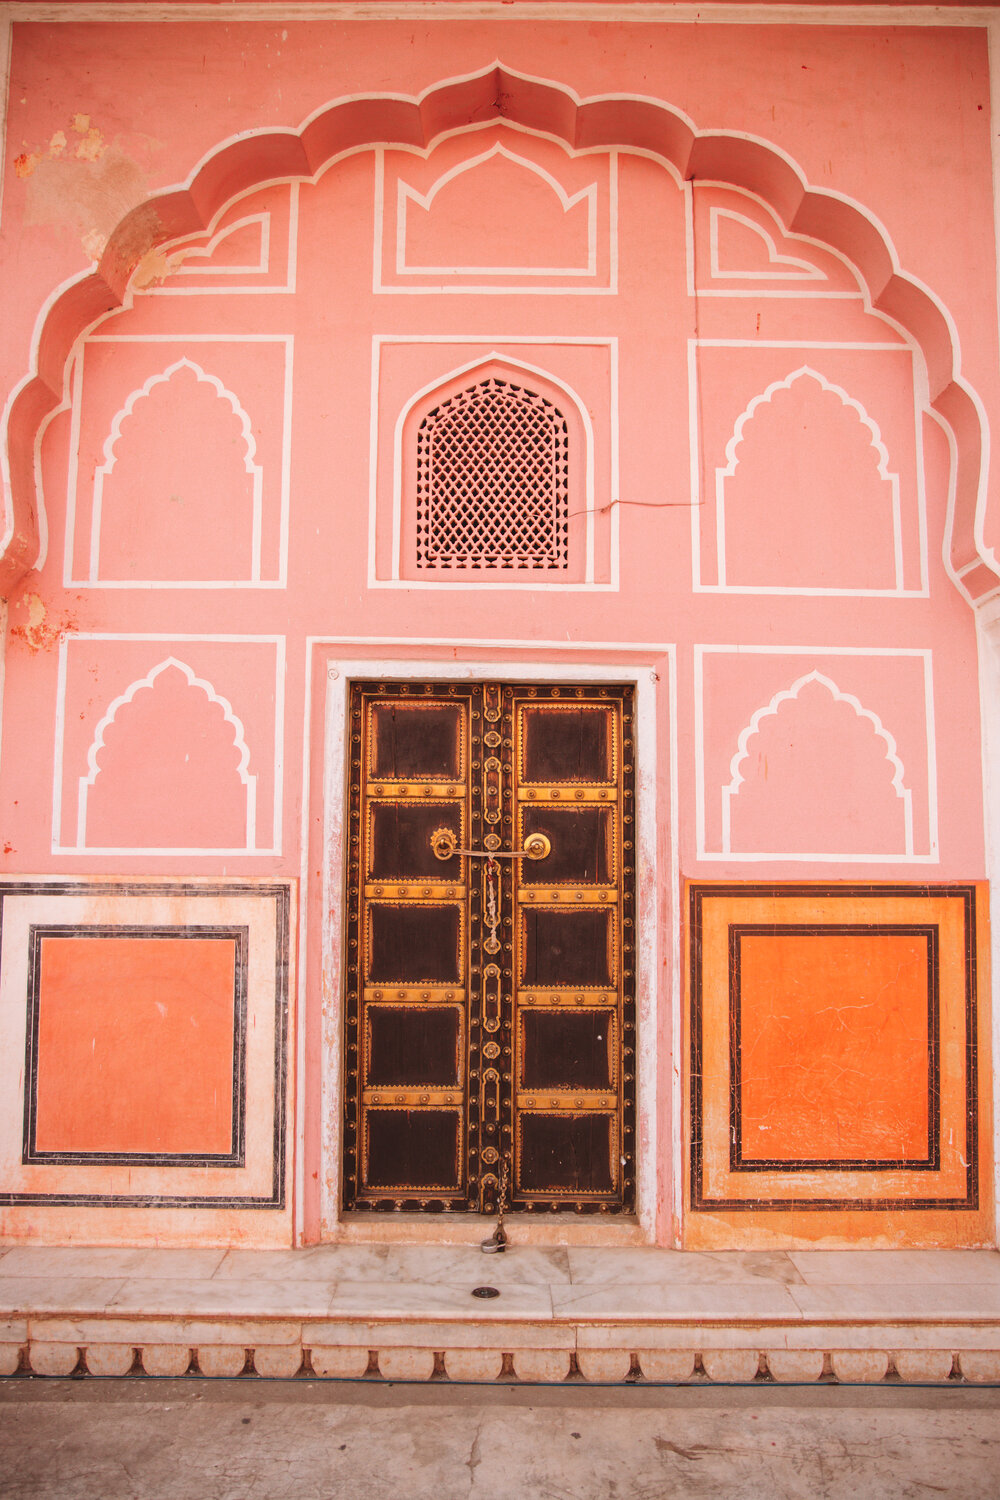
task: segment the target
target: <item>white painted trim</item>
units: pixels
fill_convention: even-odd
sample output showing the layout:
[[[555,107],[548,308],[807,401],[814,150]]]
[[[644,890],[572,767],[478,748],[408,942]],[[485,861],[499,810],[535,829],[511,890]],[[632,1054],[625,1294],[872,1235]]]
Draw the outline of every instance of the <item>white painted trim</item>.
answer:
[[[801,586],[730,585],[727,581],[725,481],[734,476],[740,461],[739,449],[744,439],[746,426],[753,420],[761,406],[770,404],[778,391],[791,389],[798,380],[810,379],[818,383],[822,391],[835,394],[846,408],[853,410],[869,433],[871,446],[876,454],[880,479],[889,484],[891,501],[890,520],[893,538],[894,580],[892,587],[886,586],[878,592],[888,595],[906,594],[903,575],[903,544],[901,523],[899,475],[888,468],[889,455],[877,424],[860,402],[854,398],[840,385],[830,381],[820,372],[805,364],[782,379],[771,382],[764,391],[755,395],[740,414],[725,449],[726,465],[715,469],[716,543],[719,592],[737,588],[744,592],[793,593],[871,593],[869,589],[850,590]]]
[[[975,5],[949,10],[933,4],[892,7],[876,4],[815,5],[775,4],[767,6],[744,3],[717,4],[710,10],[689,0],[622,0],[621,4],[583,0],[520,0],[512,7],[509,0],[314,0],[235,0],[221,11],[218,3],[152,4],[91,0],[46,2],[18,5],[17,21],[59,23],[160,21],[169,23],[267,21],[274,25],[315,21],[401,21],[531,20],[665,24],[795,26],[972,28],[988,26],[996,14],[991,6]]]
[[[557,179],[537,163],[513,152],[497,141],[492,148],[475,157],[461,161],[437,178],[425,195],[397,177],[397,207],[395,275],[487,276],[529,277],[594,277],[597,272],[597,201],[598,185],[595,181],[570,196]],[[586,204],[587,240],[586,264],[582,266],[539,267],[456,265],[426,266],[407,263],[407,209],[410,204],[430,212],[435,197],[443,187],[498,156],[525,169],[546,183],[558,199],[565,215],[580,204]],[[384,167],[384,152],[379,159]]]
[[[921,359],[913,346],[906,343],[858,343],[838,341],[721,339],[696,337],[688,339],[688,383],[691,509],[692,589],[694,593],[792,597],[924,598],[929,596],[925,478],[922,447],[923,433],[917,414],[937,415],[919,399],[927,387]],[[871,434],[880,476],[890,484],[895,586],[876,588],[793,585],[736,584],[728,583],[725,553],[725,481],[735,473],[744,427],[763,403],[804,375],[817,380],[823,389],[837,394],[845,406],[852,408]],[[903,354],[910,357],[914,398],[914,474],[915,524],[919,563],[919,584],[907,586],[903,573],[904,525],[898,472],[888,470],[888,453],[877,424],[858,400],[807,363],[755,395],[739,416],[725,449],[726,465],[714,468],[715,539],[717,583],[705,583],[702,578],[702,524],[700,390],[697,355],[700,348],[822,350]],[[953,441],[951,479],[954,487],[957,460]]]
[[[47,416],[44,427],[69,404],[71,416],[63,571],[63,587],[74,589],[115,590],[183,590],[284,589],[287,585],[294,343],[293,334],[152,334],[144,335],[84,335],[78,342],[71,366],[71,396]],[[244,462],[253,487],[251,577],[244,579],[102,579],[99,575],[99,550],[104,481],[115,465],[115,446],[123,423],[139,400],[182,368],[189,368],[199,380],[210,384],[241,421],[245,446]],[[74,577],[74,554],[79,512],[79,468],[85,359],[88,346],[106,344],[176,345],[184,352],[200,344],[259,344],[283,346],[282,417],[277,492],[277,576],[261,578],[261,556],[265,503],[263,467],[256,463],[256,444],[249,415],[236,395],[185,352],[171,364],[148,377],[143,386],[132,391],[115,416],[103,447],[104,461],[95,471],[89,518],[89,557],[86,577]],[[39,472],[40,523],[44,510]]]
[[[709,217],[710,229],[710,268],[713,279],[730,280],[746,280],[823,281],[827,279],[822,271],[810,262],[781,254],[772,236],[763,228],[744,215],[718,205],[710,205]],[[788,266],[788,270],[723,270],[719,261],[719,219],[740,223],[763,241],[769,264],[776,266]]]
[[[619,159],[621,148],[614,146],[576,150],[560,137],[544,130],[535,130],[511,119],[489,118],[439,132],[427,148],[398,144],[388,148],[380,144],[374,145],[374,185],[373,292],[378,295],[432,295],[471,294],[493,296],[605,296],[618,294],[619,247],[618,243]],[[405,225],[401,225],[399,205],[403,192],[422,204],[429,201],[446,180],[497,153],[523,163],[553,185],[565,209],[590,194],[588,269],[554,268],[407,267],[403,264]],[[397,177],[396,231],[392,256],[387,253],[385,172],[386,150],[426,160],[445,142],[463,136],[498,129],[557,145],[569,158],[608,157],[607,284],[573,285],[560,280],[553,284],[508,284],[511,277],[557,278],[587,277],[598,282],[601,228],[598,220],[599,184],[595,182],[573,195],[567,194],[555,178],[540,165],[509,151],[500,143],[472,161],[462,161],[438,179],[424,199],[409,185]],[[384,280],[385,261],[394,259],[396,276],[468,275],[467,282],[397,284]],[[673,164],[652,158],[667,168],[676,180]],[[485,277],[509,279],[501,282],[481,279]]]
[[[993,1137],[991,1142],[994,1180],[995,1235],[1000,1243],[1000,1069],[996,1066],[1000,1055],[1000,1006],[996,1003],[1000,988],[1000,907],[1000,599],[994,598],[976,609],[981,715],[981,744],[984,796],[984,829],[986,864],[990,895],[990,913],[978,913],[978,922],[988,921],[990,934],[991,975],[992,1101]],[[1000,61],[1000,48],[995,60]]]
[[[270,240],[271,214],[267,210],[232,222],[212,235],[205,245],[180,251],[180,259],[170,272],[170,276],[195,275],[230,276],[268,274],[270,265]],[[252,224],[260,224],[260,248],[257,264],[237,266],[221,265],[190,265],[191,261],[210,260],[222,242],[236,232]]]
[[[771,863],[927,865],[940,863],[938,809],[937,764],[931,649],[927,648],[842,646],[769,646],[697,644],[693,645],[696,860],[707,863],[748,864]],[[917,853],[912,850],[912,803],[909,815],[908,852],[901,854],[766,851],[732,852],[726,849],[725,802],[726,788],[722,787],[723,803],[722,850],[707,849],[706,824],[707,799],[704,718],[705,713],[704,660],[711,655],[737,656],[760,655],[780,657],[914,658],[923,662],[924,721],[927,781],[927,853]],[[895,755],[895,741],[871,712],[863,708],[856,698],[836,688],[836,695],[849,701],[886,739],[888,756],[897,767],[899,796],[903,768]],[[738,750],[730,765],[731,778],[737,774],[737,763],[755,726],[753,721],[740,735]],[[793,695],[782,690],[773,701],[774,705],[760,709],[754,720],[776,710],[778,700]],[[817,670],[800,677],[793,686],[802,687],[812,676],[837,687]]]
[[[165,633],[83,632],[62,635],[58,647],[53,776],[51,852],[60,856],[219,857],[239,856],[243,858],[282,855],[282,838],[284,781],[284,713],[286,666],[285,636]],[[241,746],[240,778],[248,788],[248,845],[230,848],[180,847],[99,847],[85,843],[87,788],[100,772],[95,758],[103,743],[103,734],[118,708],[169,665],[177,666],[191,682],[223,707],[226,718],[237,727],[237,739]],[[241,723],[228,700],[216,693],[211,683],[194,675],[192,669],[171,654],[143,679],[135,680],[123,694],[117,695],[101,720],[88,751],[88,775],[78,778],[77,843],[62,844],[66,710],[69,646],[75,642],[111,643],[268,645],[274,648],[274,711],[275,729],[272,804],[272,841],[269,847],[256,843],[256,774],[248,772],[249,752]]]
[[[668,700],[672,711],[675,700],[675,646],[610,643],[423,641],[421,646],[448,645],[452,654],[425,660],[327,655],[323,772],[322,975],[323,1047],[321,1057],[321,1103],[320,1238],[343,1239],[345,1231],[339,1205],[341,1192],[340,1069],[343,1044],[341,1015],[344,980],[341,950],[335,939],[346,874],[346,803],[349,682],[355,678],[387,677],[396,680],[606,681],[636,683],[637,868],[641,873],[637,888],[636,999],[637,1027],[637,1122],[636,1139],[637,1219],[643,1240],[652,1244],[656,1233],[657,1169],[659,1148],[657,1107],[666,1090],[658,1080],[664,1065],[656,1049],[658,1010],[667,1000],[661,993],[659,951],[661,886],[657,874],[657,731],[656,663],[668,662]],[[307,640],[306,677],[312,691],[315,652],[340,646],[350,649],[385,646],[397,650],[405,643],[397,639],[312,637]],[[628,663],[595,666],[572,660],[593,650],[629,655]],[[477,646],[488,651],[513,647],[532,654],[527,662],[470,656]],[[676,820],[671,813],[670,870],[679,869]],[[679,915],[675,913],[670,930],[678,935],[673,961],[679,965]],[[679,972],[676,968],[671,1003],[679,1009]],[[518,1231],[530,1241],[532,1223],[526,1215]],[[594,1243],[600,1243],[602,1225],[594,1223]],[[669,894],[675,908],[680,897],[676,886]],[[675,1052],[681,1047],[680,1032],[674,1034]],[[310,800],[308,783],[302,792],[307,806]]]
[[[10,412],[23,391],[37,376],[40,341],[48,314],[54,302],[72,287],[86,281],[93,272],[88,270],[66,279],[44,302],[37,316],[31,342],[29,371],[8,394],[0,426],[5,440],[0,443],[0,475],[2,479],[5,528],[0,544],[0,557],[6,552],[14,533],[14,509],[6,441]],[[961,347],[954,318],[943,302],[919,278],[907,276],[908,283],[924,293],[945,321],[951,345],[952,383],[967,395],[975,407],[982,439],[973,530],[978,547],[982,535],[985,515],[989,448],[989,429],[985,409],[979,396],[961,373]],[[288,127],[269,128],[239,132],[216,144],[193,167],[186,181],[164,189],[163,193],[187,190],[204,165],[228,145],[260,135],[271,137],[278,135],[296,136],[300,140],[306,127],[326,112],[335,101],[326,101],[303,120],[298,130]],[[418,105],[444,87],[484,77],[506,66],[497,57],[492,62],[474,72],[439,80],[429,85],[419,95],[398,95],[382,91],[340,96],[336,102],[342,104],[362,100],[369,104],[380,99],[408,102]],[[651,105],[687,127],[697,139],[703,135],[685,112],[654,96],[620,93],[587,96],[588,105],[628,101]],[[893,272],[901,272],[898,254],[885,226],[874,213],[845,194],[832,189],[822,189],[828,199],[843,203],[870,223],[884,244]],[[786,164],[806,191],[812,190],[808,180],[788,152],[771,141],[751,133],[738,131],[712,132],[714,140],[729,138],[760,146]],[[512,77],[541,84],[576,104],[582,103],[581,96],[569,86],[508,67],[504,70]],[[374,148],[375,142],[333,154],[309,180],[316,181],[339,160]],[[635,152],[662,162],[678,181],[677,169],[660,154],[639,150]],[[991,549],[986,549],[983,554],[988,566],[1000,567]],[[185,7],[179,6],[168,12],[172,20],[182,19]],[[450,132],[442,132],[423,148],[425,153]],[[94,320],[91,329],[122,309],[117,309]],[[786,25],[790,18],[790,8],[781,12],[781,23]],[[370,11],[362,0],[362,9],[355,14],[368,17]],[[887,325],[899,327],[892,318],[879,314]],[[901,336],[914,348],[914,341],[900,329]],[[558,11],[560,22],[568,18],[568,11]],[[743,19],[756,20],[756,12],[752,10]],[[616,21],[622,21],[622,11],[612,12]],[[70,12],[76,21],[80,19],[80,9]],[[67,398],[67,382],[64,378],[63,403]],[[190,18],[210,15],[196,10]],[[466,20],[471,10],[456,12]],[[960,585],[963,595],[971,602],[970,594]],[[668,17],[674,20],[679,12],[669,11]],[[525,131],[545,137],[545,131]],[[904,24],[898,12],[893,21]],[[865,306],[871,311],[870,300],[866,295]],[[144,11],[142,19],[151,19],[150,14]],[[269,19],[276,19],[275,11],[270,11]],[[72,358],[66,364],[67,379]],[[944,544],[950,547],[950,531]],[[36,505],[41,505],[41,497],[36,494]],[[955,572],[949,568],[949,577],[956,578]],[[227,10],[226,15],[231,19],[235,12]],[[815,13],[808,18],[815,22],[818,18]],[[692,12],[692,19],[699,19],[697,12]],[[126,297],[123,307],[131,305]],[[606,146],[593,151],[607,151]],[[251,8],[250,15],[259,14]],[[837,23],[844,19],[838,14]]]
[[[243,458],[245,471],[250,476],[252,485],[251,544],[251,582],[260,582],[260,563],[263,471],[255,461],[256,445],[249,416],[236,395],[217,377],[208,373],[195,361],[184,356],[148,378],[142,386],[131,391],[122,407],[116,412],[103,448],[104,460],[94,473],[88,584],[93,587],[103,581],[100,576],[100,548],[104,485],[107,478],[114,470],[118,456],[116,450],[123,424],[133,413],[136,405],[149,396],[154,387],[169,383],[173,376],[184,370],[190,371],[198,382],[211,386],[218,397],[226,402],[240,423],[244,450]],[[174,581],[174,586],[184,586],[183,581]],[[121,586],[123,580],[106,580],[116,582]]]
[[[493,339],[488,335],[408,335],[374,334],[373,338],[369,461],[368,588],[447,592],[465,591],[538,592],[617,592],[619,587],[619,468],[618,337],[508,335]],[[401,577],[403,460],[402,439],[406,418],[418,402],[438,387],[494,360],[531,372],[562,389],[573,402],[584,431],[586,449],[585,498],[586,512],[586,557],[584,581],[551,582],[514,575],[496,582],[488,572],[430,579]],[[479,345],[487,352],[427,383],[405,402],[393,428],[390,577],[378,577],[379,495],[379,394],[383,347],[420,345]],[[608,350],[610,373],[609,410],[610,459],[608,537],[608,582],[595,582],[596,512],[595,438],[588,405],[568,383],[551,371],[502,352],[506,347],[555,345],[603,348]]]
[[[731,780],[722,789],[722,852],[728,857],[732,857],[731,838],[731,817],[732,803],[745,781],[741,768],[749,755],[749,741],[759,733],[762,720],[777,715],[784,703],[798,699],[799,694],[808,684],[817,683],[827,690],[835,702],[845,702],[858,717],[868,720],[885,746],[885,757],[893,769],[892,785],[896,795],[903,802],[904,820],[904,854],[908,859],[914,855],[912,793],[904,784],[904,766],[898,755],[895,738],[885,727],[877,714],[865,708],[855,695],[843,692],[829,676],[814,669],[795,680],[789,687],[774,694],[769,702],[754,712],[749,722],[739,734],[737,747],[730,764]]]
[[[295,293],[300,179],[287,177],[268,180],[243,190],[227,201],[212,215],[206,230],[169,241],[161,248],[165,254],[177,253],[193,256],[207,254],[207,247],[198,244],[207,234],[213,237],[209,243],[215,243],[240,226],[258,219],[266,219],[265,248],[266,265],[259,267],[180,268],[168,274],[168,281],[179,275],[216,275],[221,280],[218,285],[198,287],[156,284],[140,288],[131,282],[121,308],[103,316],[102,322],[131,307],[136,297],[168,297],[281,295]],[[226,278],[232,276],[270,274],[273,210],[268,209],[217,230],[219,223],[240,201],[283,186],[288,188],[288,224],[286,240],[286,266],[283,280],[262,284],[227,284]],[[185,252],[185,246],[190,244],[195,247]]]
[[[686,265],[688,295],[692,298],[751,298],[757,301],[763,298],[806,300],[862,300],[866,310],[891,326],[897,326],[893,320],[874,311],[859,278],[858,269],[843,252],[817,238],[788,230],[771,204],[751,190],[713,179],[690,179],[680,184],[684,195]],[[705,284],[698,276],[694,215],[695,189],[709,192],[714,189],[752,203],[768,217],[781,237],[815,249],[839,262],[858,283],[856,291],[807,289],[800,286],[770,287],[762,285],[743,290],[736,286],[713,287]],[[770,239],[771,235],[747,219],[755,230]],[[720,207],[719,211],[738,218],[745,217]],[[821,280],[829,279],[815,266]],[[710,204],[710,227],[715,207]]]

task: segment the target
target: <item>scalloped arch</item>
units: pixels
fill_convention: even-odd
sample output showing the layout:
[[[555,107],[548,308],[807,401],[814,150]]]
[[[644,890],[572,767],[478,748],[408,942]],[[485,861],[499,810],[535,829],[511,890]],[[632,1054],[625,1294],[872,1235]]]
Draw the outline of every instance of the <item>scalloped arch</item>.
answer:
[[[955,459],[943,552],[946,568],[971,603],[1000,590],[1000,561],[984,539],[989,432],[982,400],[962,375],[958,334],[948,310],[923,283],[903,273],[887,231],[873,215],[844,195],[810,186],[795,162],[780,148],[758,137],[727,131],[700,132],[686,114],[656,98],[618,94],[582,97],[566,85],[526,75],[495,61],[479,72],[438,82],[418,95],[376,93],[344,97],[321,107],[296,128],[247,131],[225,142],[200,161],[184,183],[164,189],[128,213],[112,232],[98,266],[62,284],[43,305],[36,324],[30,371],[11,393],[3,418],[4,535],[0,552],[0,590],[6,595],[35,564],[39,543],[34,449],[44,422],[65,398],[68,365],[77,340],[91,325],[126,302],[131,275],[144,256],[171,240],[206,232],[222,206],[234,197],[274,179],[313,179],[342,155],[379,144],[425,151],[443,134],[504,119],[584,152],[618,148],[651,155],[683,179],[708,179],[757,194],[790,231],[820,241],[846,256],[860,273],[872,309],[894,321],[914,337],[926,364],[932,414],[947,430]]]

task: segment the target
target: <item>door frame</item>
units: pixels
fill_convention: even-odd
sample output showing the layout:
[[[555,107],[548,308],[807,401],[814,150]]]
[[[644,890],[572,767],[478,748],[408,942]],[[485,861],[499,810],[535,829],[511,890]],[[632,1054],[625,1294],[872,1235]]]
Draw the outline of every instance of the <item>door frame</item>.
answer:
[[[637,843],[636,944],[637,1111],[636,1216],[599,1221],[596,1216],[559,1215],[518,1218],[515,1239],[531,1243],[668,1243],[676,1241],[681,1181],[680,901],[677,839],[676,651],[672,645],[578,644],[560,647],[552,643],[448,643],[447,655],[405,657],[406,643],[314,641],[326,662],[322,778],[323,785],[322,888],[320,1107],[320,1238],[325,1241],[383,1241],[407,1238],[453,1243],[478,1242],[485,1221],[476,1214],[406,1215],[354,1215],[341,1209],[345,955],[346,822],[349,772],[349,685],[354,679],[408,681],[617,682],[635,688]],[[301,1174],[307,1155],[301,1133],[296,1167]],[[428,651],[446,643],[426,642]]]

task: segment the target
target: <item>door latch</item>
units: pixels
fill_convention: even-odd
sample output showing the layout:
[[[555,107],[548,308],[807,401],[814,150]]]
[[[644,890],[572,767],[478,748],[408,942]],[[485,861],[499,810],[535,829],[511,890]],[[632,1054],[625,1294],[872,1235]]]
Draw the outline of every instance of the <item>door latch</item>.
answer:
[[[546,858],[551,851],[551,842],[545,834],[538,832],[530,834],[526,839],[522,850],[508,853],[483,850],[459,849],[457,836],[453,830],[447,827],[440,827],[433,832],[430,837],[431,848],[438,859],[444,861],[456,855],[494,860],[505,859],[521,859],[540,860]]]

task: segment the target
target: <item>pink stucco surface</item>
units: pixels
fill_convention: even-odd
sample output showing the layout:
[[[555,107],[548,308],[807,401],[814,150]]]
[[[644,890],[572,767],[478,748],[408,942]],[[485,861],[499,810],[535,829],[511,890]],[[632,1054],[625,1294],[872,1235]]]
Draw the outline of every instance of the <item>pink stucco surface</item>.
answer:
[[[956,461],[924,361],[942,347],[980,402],[984,431],[999,410],[987,41],[980,30],[488,20],[199,23],[14,24],[3,201],[0,374],[11,391],[32,367],[32,330],[56,288],[89,268],[130,209],[190,176],[200,161],[242,132],[288,131],[344,95],[366,100],[363,146],[292,181],[261,156],[257,178],[231,203],[222,172],[187,239],[150,243],[119,309],[75,329],[62,406],[35,423],[48,555],[12,596],[3,729],[4,873],[304,876],[304,1234],[318,1227],[320,1157],[324,894],[341,880],[324,843],[325,671],[341,658],[465,664],[479,659],[597,666],[674,659],[677,678],[656,691],[656,742],[637,751],[655,789],[663,872],[675,847],[680,879],[977,880],[985,874],[976,642],[973,613],[944,565]],[[400,530],[412,524],[413,426],[430,403],[488,375],[539,383],[572,422],[576,519],[567,575],[420,574]],[[758,169],[758,193],[711,180],[689,183],[635,146],[634,101],[658,100],[706,131],[762,139],[816,187],[851,199],[903,272],[932,293],[944,332],[871,309],[871,285],[842,252],[783,223],[780,167]],[[622,149],[575,151],[555,108],[545,129],[502,118],[426,120],[427,148],[396,150],[387,95],[417,95],[495,61],[566,96],[611,96]],[[666,998],[658,1007],[658,1233],[671,1234],[670,1060],[679,1047]],[[664,998],[677,974],[670,920],[682,891],[664,875],[650,954]],[[995,508],[984,510],[980,552],[996,534]]]

